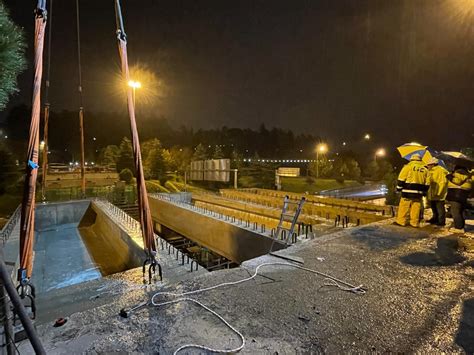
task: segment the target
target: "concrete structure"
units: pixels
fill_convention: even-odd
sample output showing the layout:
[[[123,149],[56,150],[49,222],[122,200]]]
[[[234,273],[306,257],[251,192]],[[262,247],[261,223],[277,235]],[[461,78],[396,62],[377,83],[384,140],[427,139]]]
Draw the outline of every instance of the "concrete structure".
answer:
[[[369,213],[369,212],[389,216],[394,215],[391,206],[379,206],[356,201],[326,197],[323,197],[306,194],[272,190],[255,188],[249,188],[247,189],[239,189],[238,191],[255,195],[275,197],[282,198],[287,195],[292,199],[297,200],[304,196],[308,202],[315,204],[328,206],[332,207],[336,207]],[[220,190],[224,195],[233,191],[235,191],[234,190]]]
[[[474,353],[474,299],[472,254],[460,254],[455,247],[455,239],[446,231],[428,227],[417,230],[392,226],[382,222],[377,224],[348,229],[280,251],[284,255],[303,258],[305,267],[327,273],[356,285],[363,284],[367,289],[366,295],[358,295],[327,286],[324,278],[303,271],[280,266],[271,266],[261,269],[262,275],[246,283],[191,296],[222,315],[247,339],[242,354],[329,353]],[[142,310],[127,320],[117,316],[118,309],[147,300],[157,291],[181,292],[194,290],[248,277],[259,264],[280,259],[264,256],[245,263],[239,268],[202,275],[192,280],[162,287],[158,285],[147,292],[132,280],[125,280],[116,293],[110,295],[108,302],[101,307],[74,314],[62,328],[53,328],[49,323],[39,327],[39,332],[48,352],[57,354],[122,352],[135,353],[171,353],[181,345],[192,343],[218,348],[231,348],[240,344],[238,337],[207,312],[191,303],[186,303]],[[25,344],[19,351],[28,353],[29,345]],[[203,351],[187,349],[185,353],[199,353]]]
[[[232,261],[239,263],[264,254],[268,253],[273,241],[269,236],[269,231],[260,233],[258,230],[252,230],[252,226],[239,225],[237,221],[214,218],[212,216],[203,214],[200,210],[196,209],[190,204],[168,199],[166,196],[158,194],[150,197],[149,201],[152,217],[158,228],[163,225],[193,241],[208,248]],[[279,250],[286,246],[277,240],[274,245],[274,250]]]
[[[142,245],[124,230],[95,202],[84,200],[75,202],[39,204],[36,208],[34,263],[32,281],[38,290],[39,294],[55,289],[61,288],[141,266],[145,256]]]
[[[261,206],[259,207],[265,206],[272,208],[281,208],[283,199],[287,195],[293,200],[299,200],[303,196],[307,199],[300,217],[300,221],[308,224],[316,223],[314,221],[320,219],[326,220],[345,219],[354,225],[367,224],[383,220],[392,217],[388,212],[391,206],[381,206],[353,201],[329,198],[324,198],[307,195],[260,189],[245,189],[243,190],[220,190],[221,196],[229,200],[235,200],[237,204],[248,203],[254,206]],[[196,195],[195,200],[208,200],[210,195]],[[250,210],[255,211],[258,207],[253,207],[249,206]],[[273,213],[267,209],[266,214]],[[228,202],[233,204],[234,202]]]
[[[142,279],[142,266],[145,256],[139,223],[108,202],[83,200],[64,203],[50,203],[37,205],[36,210],[34,257],[34,266],[31,280],[37,291],[37,324],[50,321],[56,318],[66,316],[72,313],[102,304],[107,300],[99,299],[102,288],[116,282],[112,280],[132,278],[135,280]],[[189,263],[182,265],[178,257],[179,252],[157,237],[158,245],[157,258],[164,270],[164,283],[174,282],[208,272],[202,268],[191,270]],[[13,280],[16,280],[16,271],[18,267],[19,239],[19,225],[17,223],[4,247],[5,259],[10,268]]]

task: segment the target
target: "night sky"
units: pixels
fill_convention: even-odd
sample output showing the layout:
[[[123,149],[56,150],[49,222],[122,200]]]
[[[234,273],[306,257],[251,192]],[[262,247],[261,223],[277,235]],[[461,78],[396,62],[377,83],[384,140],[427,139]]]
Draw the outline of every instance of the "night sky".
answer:
[[[442,149],[455,149],[474,145],[474,1],[466,0],[218,0],[177,1],[122,0],[130,64],[139,65],[155,74],[160,83],[159,94],[139,103],[139,109],[166,118],[176,127],[183,125],[206,128],[226,126],[256,128],[262,123],[326,137],[332,143],[358,140],[368,131],[377,141],[395,145],[414,140]],[[86,111],[124,111],[125,101],[118,91],[119,60],[116,42],[113,0],[81,0],[81,16],[84,104]],[[55,0],[53,14],[52,57],[50,102],[53,110],[78,108],[75,6],[74,0]],[[32,73],[31,68],[34,0],[5,0],[13,18],[26,31],[30,68],[20,78],[20,92],[8,106],[30,101]]]

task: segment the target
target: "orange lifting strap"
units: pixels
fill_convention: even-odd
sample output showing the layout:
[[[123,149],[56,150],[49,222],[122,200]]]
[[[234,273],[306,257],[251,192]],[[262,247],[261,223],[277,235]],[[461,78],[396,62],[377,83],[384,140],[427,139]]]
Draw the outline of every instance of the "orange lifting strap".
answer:
[[[35,200],[36,185],[38,170],[39,138],[39,131],[41,104],[40,100],[41,96],[41,88],[43,69],[43,51],[46,22],[46,0],[39,0],[37,6],[35,13],[35,29],[34,52],[34,72],[31,119],[26,164],[26,170],[21,211],[20,238],[20,268],[18,274],[18,280],[22,283],[27,283],[31,276],[32,268],[32,255],[34,236]]]
[[[159,266],[160,279],[161,277],[161,266],[157,263],[155,258],[156,252],[152,219],[148,201],[147,193],[144,176],[142,162],[138,132],[136,123],[134,102],[132,88],[127,85],[127,103],[130,122],[131,134],[137,185],[139,211],[140,215],[140,220],[145,250],[147,253],[147,258],[143,265],[143,271],[145,275],[145,266],[149,263],[149,278],[151,283],[152,270],[154,274],[156,266]],[[127,41],[124,29],[122,14],[119,0],[116,0],[115,3],[117,30],[118,48],[121,61],[121,66],[123,81],[127,84],[130,79],[127,52]]]

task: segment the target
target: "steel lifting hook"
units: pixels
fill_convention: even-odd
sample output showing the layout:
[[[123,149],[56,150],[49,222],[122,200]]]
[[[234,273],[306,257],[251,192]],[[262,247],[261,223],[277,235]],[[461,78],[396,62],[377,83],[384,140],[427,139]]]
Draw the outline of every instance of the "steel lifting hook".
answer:
[[[32,315],[31,319],[35,319],[36,317],[36,313],[35,292],[35,287],[30,283],[28,279],[22,279],[16,289],[21,299],[23,300],[27,297],[30,301],[30,305],[29,306],[25,305],[25,307],[30,307],[31,309]]]
[[[146,284],[145,278],[146,266],[149,265],[148,268],[149,283],[150,285],[153,278],[156,273],[156,267],[158,267],[158,272],[160,280],[161,282],[162,280],[162,269],[161,265],[157,262],[154,256],[148,256],[146,260],[144,261],[142,269],[144,283]]]

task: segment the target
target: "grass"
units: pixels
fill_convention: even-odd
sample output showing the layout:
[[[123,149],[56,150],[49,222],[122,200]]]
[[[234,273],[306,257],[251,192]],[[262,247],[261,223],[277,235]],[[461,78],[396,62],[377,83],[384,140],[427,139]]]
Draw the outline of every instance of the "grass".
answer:
[[[311,193],[318,192],[325,190],[338,189],[347,187],[360,186],[359,182],[352,180],[347,180],[342,184],[333,179],[316,179],[314,183],[309,183],[306,181],[306,177],[295,177],[297,178],[282,177],[282,191],[295,192],[302,193],[307,192]]]

